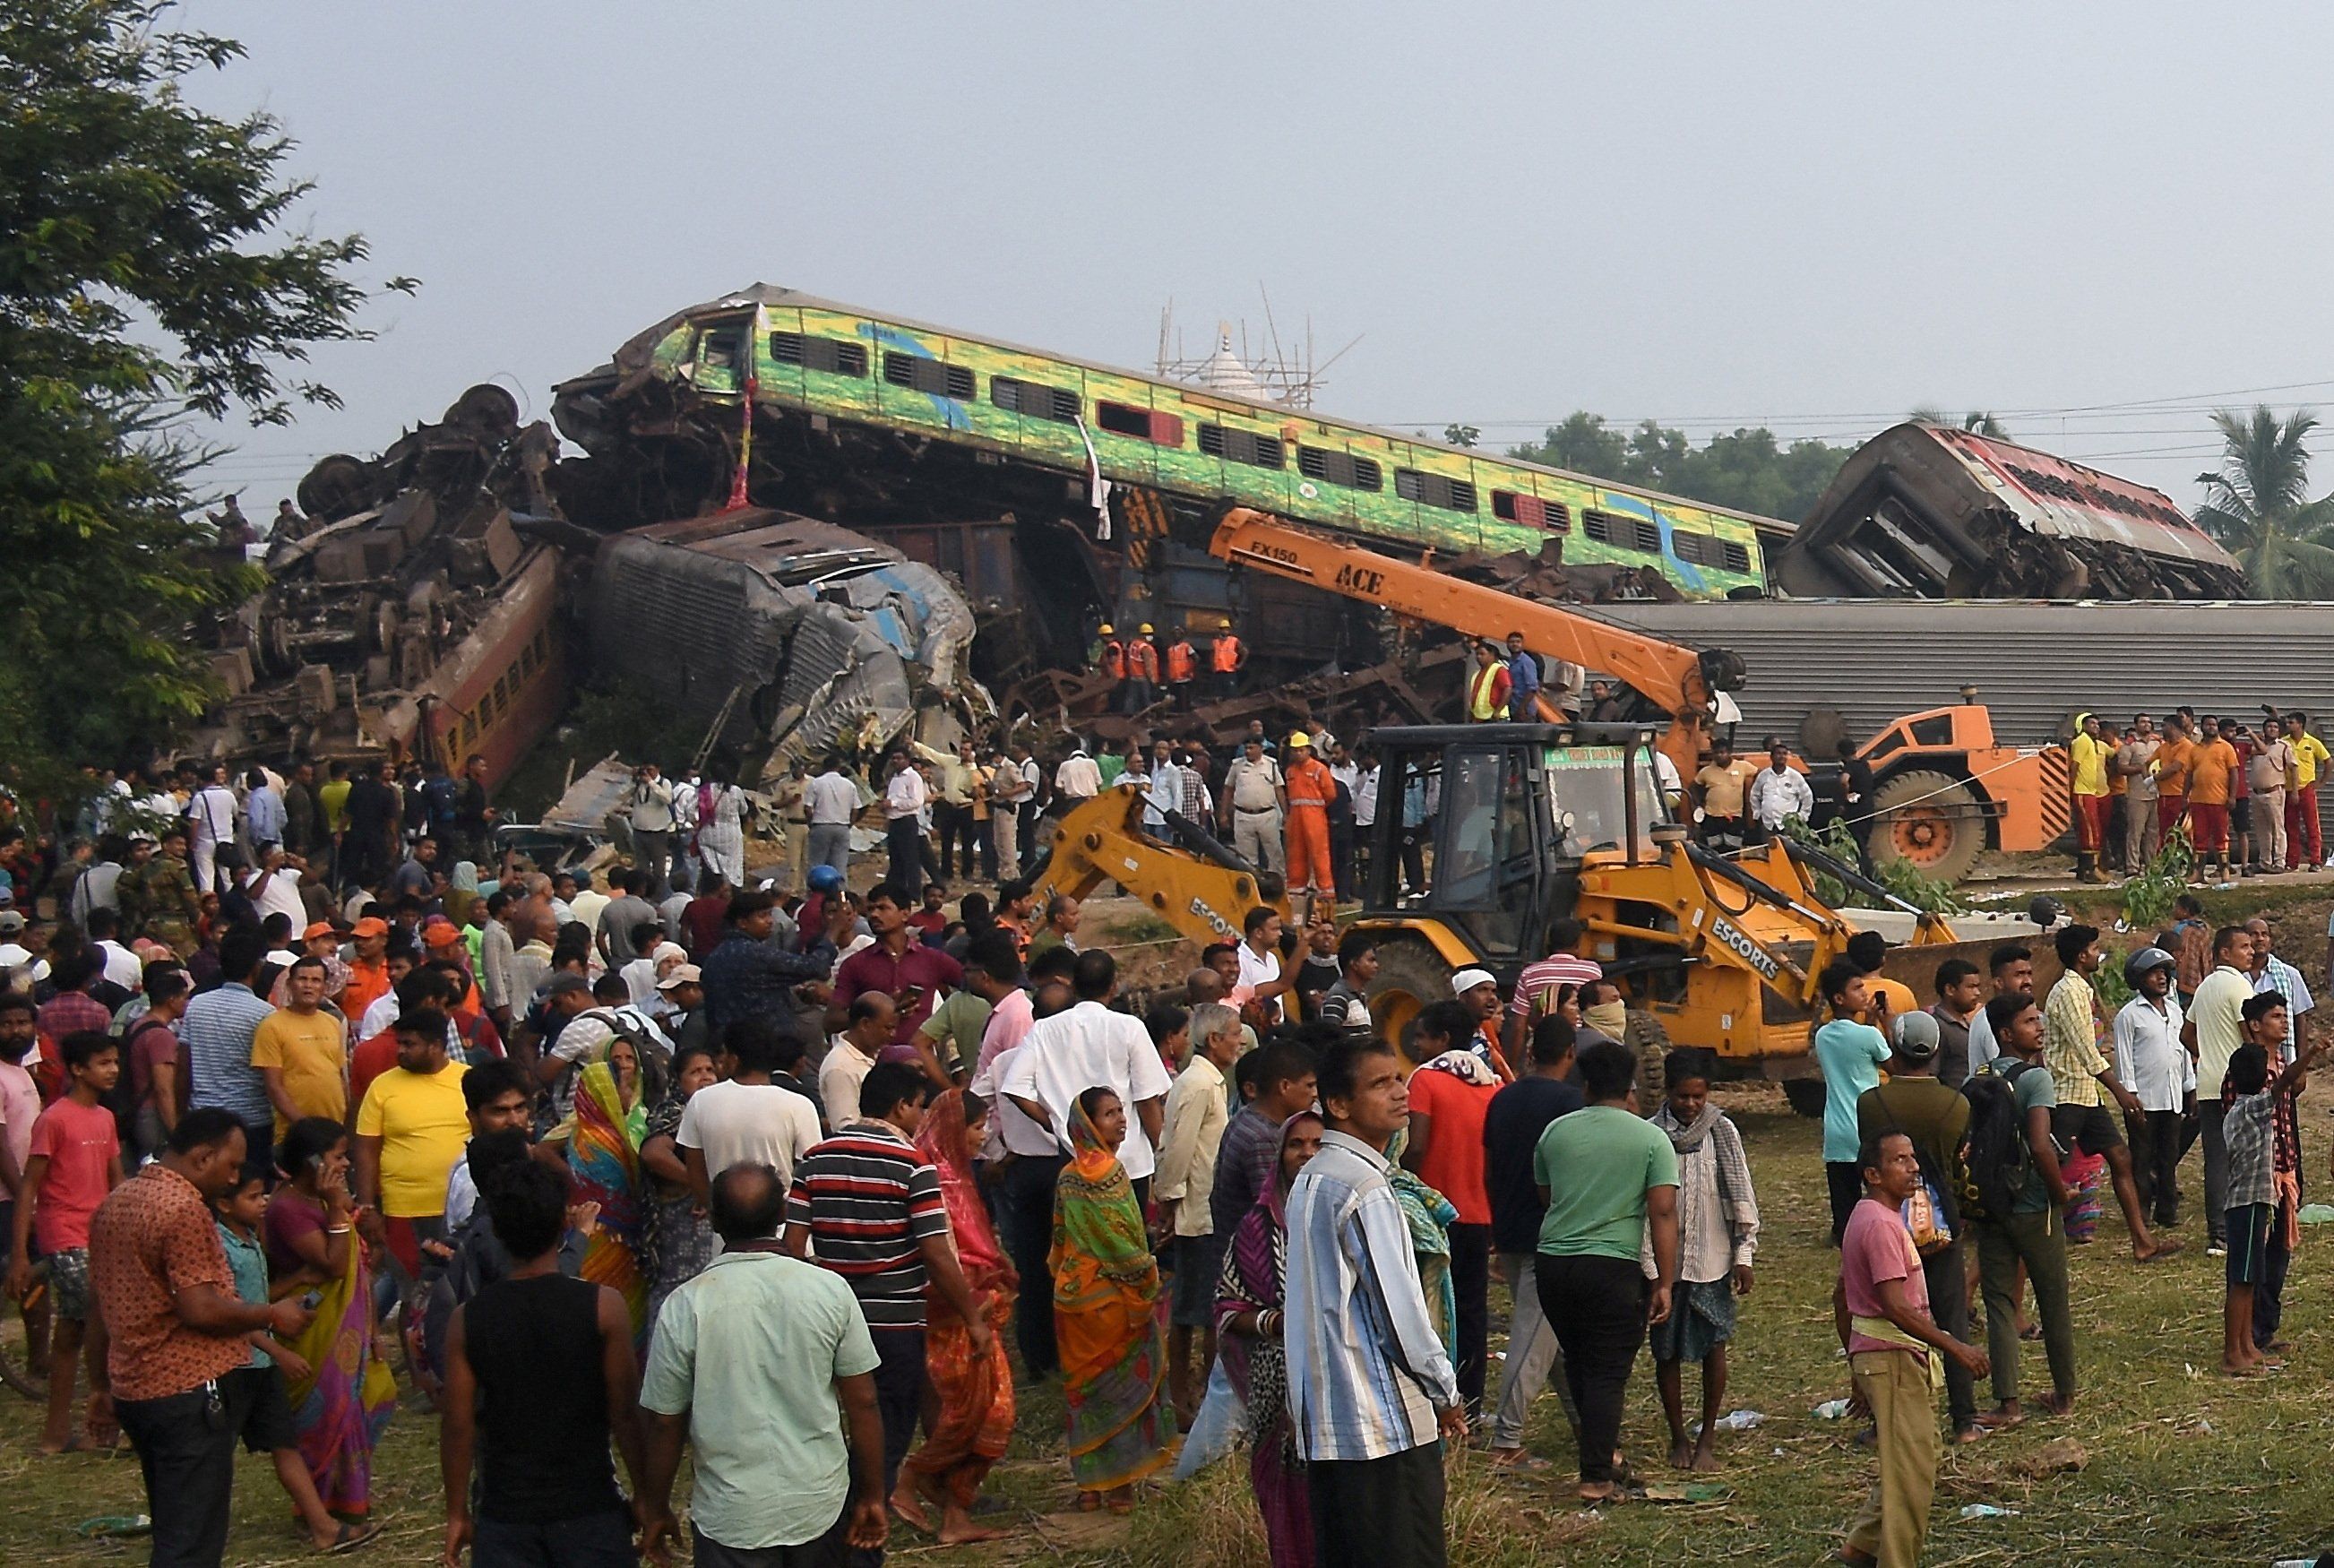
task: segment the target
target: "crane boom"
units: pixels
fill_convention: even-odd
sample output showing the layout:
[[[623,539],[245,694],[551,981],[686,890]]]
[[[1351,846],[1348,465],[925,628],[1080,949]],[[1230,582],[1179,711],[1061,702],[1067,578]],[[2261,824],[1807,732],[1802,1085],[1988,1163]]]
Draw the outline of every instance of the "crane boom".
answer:
[[[1519,631],[1529,652],[1611,674],[1668,715],[1671,727],[1657,744],[1686,779],[1700,767],[1698,730],[1712,712],[1712,656],[1633,632],[1555,605],[1457,579],[1431,565],[1405,562],[1294,527],[1254,509],[1234,508],[1219,525],[1209,548],[1218,558],[1386,609],[1398,615],[1494,642]]]

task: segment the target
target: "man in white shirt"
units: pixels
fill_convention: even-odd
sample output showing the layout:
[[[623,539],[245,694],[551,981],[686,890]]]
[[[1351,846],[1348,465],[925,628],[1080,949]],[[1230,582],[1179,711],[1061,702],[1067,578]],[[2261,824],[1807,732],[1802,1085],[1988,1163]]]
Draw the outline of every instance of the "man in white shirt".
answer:
[[[1244,939],[1236,949],[1239,982],[1230,998],[1236,1008],[1253,999],[1265,1003],[1268,1018],[1277,1023],[1285,1016],[1283,998],[1293,983],[1283,978],[1283,966],[1279,945],[1284,924],[1278,912],[1261,906],[1250,910],[1244,920]]]
[[[2204,1187],[2209,1256],[2225,1255],[2225,1203],[2228,1187],[2228,1159],[2224,1128],[2226,1103],[2221,1096],[2230,1058],[2245,1042],[2241,1007],[2256,993],[2249,971],[2252,942],[2242,927],[2228,926],[2215,930],[2213,941],[2213,969],[2200,982],[2186,1010],[2181,1039],[2194,1059],[2199,1117],[2204,1150]]]
[[[1056,770],[1055,789],[1060,798],[1059,810],[1066,812],[1098,794],[1102,787],[1100,769],[1081,744]]]
[[[1770,765],[1754,777],[1749,793],[1748,808],[1753,819],[1770,835],[1778,832],[1787,819],[1795,815],[1804,821],[1813,815],[1814,794],[1805,775],[1789,766],[1790,747],[1778,740],[1770,746]]]
[[[820,773],[805,786],[804,797],[808,824],[808,866],[830,865],[839,873],[847,874],[850,852],[850,827],[862,804],[858,785],[844,772],[839,757],[828,756]]]
[[[795,1164],[822,1139],[817,1112],[808,1097],[772,1082],[781,1066],[781,1040],[776,1026],[764,1018],[746,1018],[732,1024],[723,1037],[728,1077],[699,1091],[688,1101],[676,1137],[692,1186],[702,1202],[709,1197],[711,1178],[733,1165],[750,1162],[768,1163],[790,1184]]]
[[[924,780],[904,750],[892,752],[885,794],[889,879],[911,901],[921,894],[923,853],[922,816],[931,795]]]
[[[2112,1021],[2116,1077],[2139,1099],[2142,1112],[2124,1114],[2141,1207],[2151,1207],[2158,1227],[2177,1225],[2178,1179],[2183,1115],[2194,1101],[2196,1082],[2195,1064],[2180,1041],[2185,1017],[2174,991],[2177,959],[2163,948],[2149,947],[2134,953],[2125,965],[2125,978],[2136,993]]]
[[[994,1107],[980,1158],[993,1169],[1005,1243],[1018,1270],[1031,1271],[1029,1277],[1045,1278],[1051,1242],[1054,1188],[1066,1158],[1052,1134],[998,1091],[1003,1078],[1010,1072],[1036,1022],[1032,996],[1023,986],[1021,967],[1013,936],[1001,930],[988,932],[969,944],[965,956],[967,988],[992,1005],[968,1092]],[[1016,1307],[1016,1334],[1025,1365],[1035,1378],[1058,1370],[1050,1292],[1024,1292]]]
[[[1142,1021],[1107,1007],[1115,989],[1115,963],[1107,951],[1093,950],[1079,955],[1073,971],[1074,1007],[1036,1024],[999,1083],[1000,1092],[1033,1121],[1046,1127],[1067,1152],[1070,1103],[1085,1089],[1103,1083],[1112,1088],[1133,1114],[1118,1158],[1135,1188],[1138,1204],[1146,1203],[1170,1080]]]
[[[647,896],[651,903],[661,899],[669,891],[676,821],[673,784],[661,777],[657,764],[648,762],[636,769],[629,801],[629,819],[632,835],[634,864],[649,871],[652,883]]]
[[[898,1030],[898,1014],[893,997],[880,991],[867,991],[851,1000],[844,1030],[833,1037],[818,1074],[817,1090],[830,1125],[839,1130],[860,1119],[860,1086]]]
[[[212,765],[207,772],[204,786],[190,799],[186,813],[190,824],[189,861],[200,893],[217,891],[216,857],[218,849],[235,844],[241,808],[232,789],[226,784],[224,765]]]
[[[594,884],[587,869],[582,875],[578,891],[569,901],[569,919],[585,925],[596,937],[603,914],[613,898]]]
[[[1165,837],[1167,831],[1166,812],[1181,813],[1183,769],[1174,762],[1171,743],[1162,740],[1153,744],[1148,784],[1144,793],[1143,826],[1156,836]]]
[[[104,979],[133,993],[141,992],[143,984],[143,964],[137,955],[116,939],[120,918],[117,910],[101,907],[92,912],[85,929],[93,946],[102,953],[104,960]]]

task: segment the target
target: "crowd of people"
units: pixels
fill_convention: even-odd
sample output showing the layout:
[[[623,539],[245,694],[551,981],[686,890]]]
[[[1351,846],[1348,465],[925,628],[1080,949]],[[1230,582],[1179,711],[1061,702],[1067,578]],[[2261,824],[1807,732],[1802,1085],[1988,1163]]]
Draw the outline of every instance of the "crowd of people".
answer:
[[[372,1448],[400,1400],[439,1412],[448,1561],[594,1563],[667,1552],[683,1453],[699,1563],[873,1562],[899,1523],[947,1545],[998,1534],[982,1496],[1031,1381],[1060,1380],[1066,1465],[1081,1507],[1128,1512],[1146,1480],[1220,1461],[1240,1443],[1274,1563],[1443,1561],[1444,1444],[1471,1443],[1502,1471],[1552,1469],[1526,1442],[1534,1400],[1552,1387],[1575,1440],[1578,1499],[1623,1503],[1646,1486],[1619,1443],[1627,1384],[1648,1348],[1674,1467],[1718,1467],[1732,1338],[1756,1275],[1761,1211],[1741,1132],[1711,1097],[1717,1065],[1631,1005],[1568,919],[1510,984],[1470,968],[1411,1022],[1408,1063],[1373,1027],[1374,940],[1339,928],[1321,898],[1298,929],[1260,907],[1170,994],[1133,1010],[1113,953],[1083,945],[1074,900],[1038,909],[1025,882],[950,899],[937,879],[850,882],[857,814],[934,785],[888,847],[896,871],[1017,841],[940,813],[958,766],[985,799],[998,777],[969,746],[951,757],[896,752],[881,796],[835,765],[805,778],[779,865],[747,869],[748,802],[644,765],[631,781],[629,859],[548,875],[490,854],[495,812],[479,776],[397,775],[379,846],[352,849],[348,798],[311,768],[191,771],[176,812],[107,777],[51,863],[15,861],[0,919],[0,1148],[10,1288],[47,1390],[45,1452],[129,1440],[144,1467],[158,1563],[222,1560],[236,1445],[263,1453],[315,1547],[348,1551],[373,1534]],[[2038,995],[2031,948],[1941,965],[1924,1006],[1867,933],[1822,976],[1823,1154],[1842,1266],[1833,1310],[1880,1470],[1845,1558],[1915,1562],[1935,1476],[1934,1377],[1957,1442],[2022,1423],[2021,1341],[2040,1338],[2056,1415],[2078,1394],[2064,1217],[2079,1193],[2114,1191],[2142,1264],[2177,1253],[2182,1161],[2202,1140],[2206,1244],[2227,1262],[2225,1374],[2273,1371],[2300,1199],[2299,1121],[2311,993],[2264,922],[2210,930],[2196,900],[2123,967],[2131,1000],[2100,1002],[2098,931],[2064,924],[2049,935],[2059,976]],[[1221,775],[1172,741],[1104,770],[1084,751],[1058,764],[1048,803],[1112,787],[1282,843],[1335,896],[1337,838],[1299,825],[1300,769],[1366,776],[1329,736],[1252,735]],[[1495,1277],[1510,1302],[1505,1357],[1490,1353]]]

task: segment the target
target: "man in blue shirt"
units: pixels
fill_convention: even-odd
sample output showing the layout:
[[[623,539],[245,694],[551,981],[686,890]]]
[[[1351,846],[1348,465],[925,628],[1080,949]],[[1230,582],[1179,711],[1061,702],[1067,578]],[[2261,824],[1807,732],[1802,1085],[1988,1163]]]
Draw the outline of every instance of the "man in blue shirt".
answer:
[[[1526,650],[1521,631],[1511,631],[1507,638],[1510,717],[1516,723],[1536,719],[1538,699],[1542,685],[1541,670],[1537,657]]]

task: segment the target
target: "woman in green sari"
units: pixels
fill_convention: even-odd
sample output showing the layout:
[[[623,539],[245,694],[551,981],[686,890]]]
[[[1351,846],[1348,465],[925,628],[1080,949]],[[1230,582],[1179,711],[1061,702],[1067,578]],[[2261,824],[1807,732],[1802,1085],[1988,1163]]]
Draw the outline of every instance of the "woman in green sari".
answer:
[[[1140,1207],[1116,1152],[1126,1132],[1126,1111],[1115,1092],[1098,1085],[1082,1092],[1069,1110],[1074,1155],[1058,1178],[1049,1266],[1053,1283],[1056,1324],[1067,1407],[1068,1450],[1083,1510],[1131,1511],[1133,1485],[1165,1466],[1174,1427],[1164,1396],[1165,1358],[1160,1318],[1161,1282]]]
[[[572,1117],[547,1135],[539,1148],[547,1159],[564,1164],[577,1201],[597,1204],[596,1222],[589,1234],[580,1277],[615,1289],[628,1304],[637,1349],[646,1355],[649,1282],[641,1264],[648,1196],[639,1153],[648,1128],[648,1104],[662,1097],[662,1073],[653,1056],[645,1061],[629,1038],[612,1034],[584,1062],[577,1082]]]

